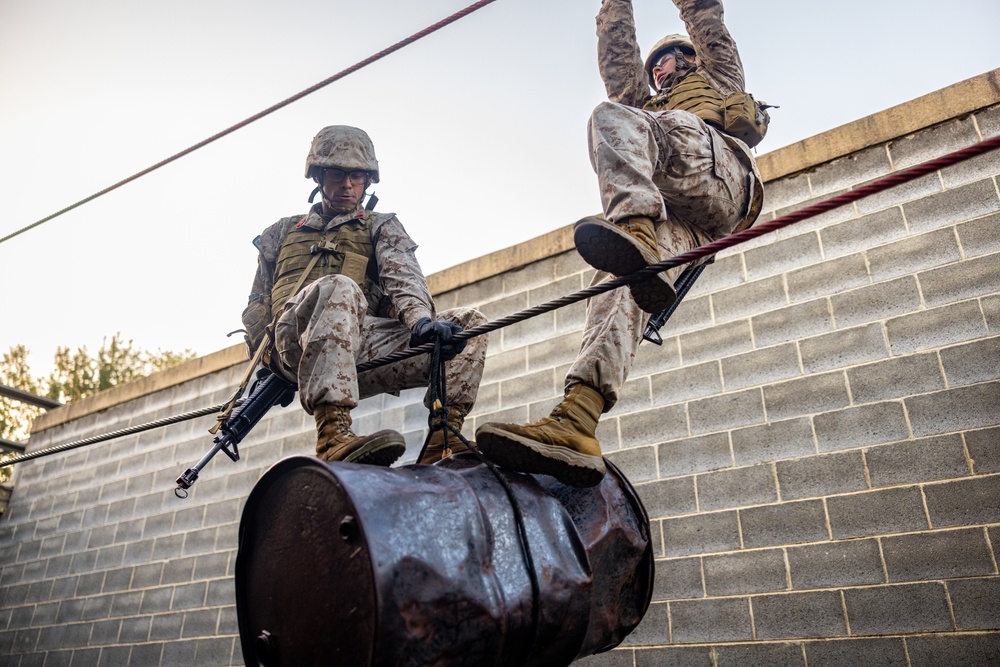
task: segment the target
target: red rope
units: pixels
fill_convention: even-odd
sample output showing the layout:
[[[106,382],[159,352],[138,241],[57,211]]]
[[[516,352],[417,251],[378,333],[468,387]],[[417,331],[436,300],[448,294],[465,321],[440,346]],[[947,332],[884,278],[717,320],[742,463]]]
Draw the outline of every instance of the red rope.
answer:
[[[212,136],[102,190],[35,222],[1,238],[0,244],[114,190],[211,143],[318,90],[450,24],[495,1],[496,0],[479,0],[479,1],[418,32],[316,84]]]
[[[880,192],[958,163],[1000,148],[1000,135],[952,153],[895,173],[826,200],[726,237],[652,265],[634,273],[611,279],[464,331],[455,336],[455,340],[464,340],[499,329],[615,289],[636,281],[643,277],[714,255],[720,251]],[[358,372],[367,371],[431,351],[434,345],[430,343],[392,353],[384,357],[359,364],[357,368]]]

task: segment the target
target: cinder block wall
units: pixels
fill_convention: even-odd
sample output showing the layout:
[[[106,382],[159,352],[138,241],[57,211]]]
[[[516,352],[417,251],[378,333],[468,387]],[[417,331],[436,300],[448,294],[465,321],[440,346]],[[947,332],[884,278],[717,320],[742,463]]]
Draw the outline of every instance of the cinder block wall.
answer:
[[[1000,536],[1000,157],[994,153],[721,254],[664,330],[664,346],[643,345],[621,402],[598,426],[605,453],[633,480],[652,518],[657,574],[652,606],[640,627],[615,651],[582,661],[593,666],[725,665],[979,665],[1000,662],[1000,587],[995,548]],[[242,445],[240,463],[218,455],[185,501],[173,497],[173,480],[208,449],[210,416],[21,464],[8,511],[0,520],[0,665],[241,665],[232,583],[242,502],[264,469],[279,458],[313,449],[312,421],[295,404],[272,411]],[[1000,71],[996,71],[760,158],[768,178],[765,220],[1000,132]],[[43,416],[36,423],[28,451],[224,402],[239,378],[242,352],[236,347]],[[486,420],[528,420],[545,415],[561,394],[563,376],[577,349],[585,309],[581,304],[493,333],[480,400],[465,431]],[[431,277],[440,308],[472,304],[494,318],[586,286],[592,273],[575,255],[567,228]],[[406,434],[412,462],[427,424],[419,390],[368,400],[355,412],[358,431],[395,427]]]

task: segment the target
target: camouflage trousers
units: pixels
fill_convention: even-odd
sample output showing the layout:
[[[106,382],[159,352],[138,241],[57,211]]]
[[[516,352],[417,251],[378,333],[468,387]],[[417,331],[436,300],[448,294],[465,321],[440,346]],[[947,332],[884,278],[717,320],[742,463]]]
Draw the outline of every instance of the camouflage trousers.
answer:
[[[428,386],[431,355],[423,354],[357,375],[356,365],[409,347],[410,331],[399,320],[366,316],[368,304],[362,291],[354,281],[342,275],[328,275],[310,284],[286,303],[276,321],[274,335],[278,369],[289,379],[298,383],[300,401],[304,409],[312,415],[317,405],[335,405],[354,408],[361,399],[382,393],[397,393],[401,390]],[[482,374],[487,347],[487,335],[469,339],[463,352],[445,364],[447,403],[466,415],[475,403]],[[438,313],[438,319],[453,322],[466,329],[485,323],[486,317],[472,308],[459,308]],[[430,407],[429,391],[424,404]]]
[[[595,109],[589,124],[591,160],[598,177],[605,217],[612,222],[636,215],[653,219],[661,257],[667,259],[731,233],[748,213],[753,188],[759,187],[751,169],[718,132],[695,115],[682,111],[646,111],[606,101]],[[649,316],[638,307],[626,287],[590,298],[581,350],[566,377],[567,386],[581,382],[596,388],[604,395],[607,411],[614,405],[630,370]],[[677,267],[667,273],[675,280],[684,267]],[[607,274],[598,273],[595,282],[608,278]]]

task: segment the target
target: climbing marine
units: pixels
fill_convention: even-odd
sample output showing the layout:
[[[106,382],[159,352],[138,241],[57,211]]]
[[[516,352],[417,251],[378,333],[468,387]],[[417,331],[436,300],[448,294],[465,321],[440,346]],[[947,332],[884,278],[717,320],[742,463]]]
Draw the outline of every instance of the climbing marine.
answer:
[[[752,225],[762,206],[762,181],[750,149],[762,138],[768,123],[766,108],[745,91],[743,70],[736,46],[724,23],[721,0],[674,0],[689,35],[671,34],[656,43],[643,61],[636,40],[631,0],[604,0],[597,17],[598,63],[609,97],[594,110],[588,126],[591,159],[598,178],[604,216],[584,218],[575,225],[574,236],[578,253],[598,271],[595,283],[613,276],[623,276]],[[597,295],[589,301],[581,348],[565,379],[565,396],[546,418],[527,424],[486,423],[477,429],[476,440],[485,455],[504,468],[551,475],[574,486],[594,486],[604,477],[605,467],[595,429],[602,414],[613,408],[630,370],[649,315],[669,307],[676,298],[673,282],[680,269],[646,275],[627,286]]]

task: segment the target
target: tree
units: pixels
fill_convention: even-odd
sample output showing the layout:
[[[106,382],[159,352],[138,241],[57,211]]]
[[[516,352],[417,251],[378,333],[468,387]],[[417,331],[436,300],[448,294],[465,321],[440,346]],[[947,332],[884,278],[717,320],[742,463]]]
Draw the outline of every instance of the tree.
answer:
[[[78,347],[75,352],[68,347],[58,347],[54,356],[53,370],[45,380],[32,377],[27,359],[29,351],[24,345],[14,345],[0,359],[0,383],[36,394],[43,393],[50,398],[65,403],[81,399],[101,391],[171,367],[195,357],[194,351],[175,352],[159,350],[153,353],[135,348],[132,339],[125,341],[120,333],[115,333],[109,341],[106,336],[96,356],[91,356],[85,346]],[[0,437],[10,440],[23,440],[28,436],[32,421],[42,409],[0,396]],[[0,483],[9,479],[9,467],[0,468]]]

